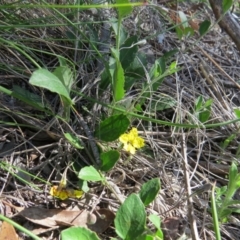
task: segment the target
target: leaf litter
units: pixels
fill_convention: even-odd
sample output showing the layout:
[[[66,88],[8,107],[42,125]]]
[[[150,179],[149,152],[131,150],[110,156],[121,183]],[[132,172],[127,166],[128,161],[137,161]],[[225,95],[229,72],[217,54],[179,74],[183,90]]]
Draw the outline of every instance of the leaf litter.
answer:
[[[146,106],[146,113],[151,114],[158,119],[166,119],[173,122],[179,119],[186,119],[190,121],[196,121],[196,117],[190,114],[195,100],[199,95],[213,99],[212,114],[211,119],[222,121],[234,119],[233,107],[240,107],[240,96],[238,91],[225,75],[220,72],[223,71],[235,79],[240,79],[238,68],[239,54],[229,38],[216,25],[199,43],[196,48],[196,38],[178,40],[175,33],[167,30],[168,26],[164,24],[160,16],[149,9],[145,8],[139,11],[135,9],[135,20],[127,19],[123,22],[129,30],[134,31],[133,27],[137,24],[141,27],[140,38],[150,37],[155,30],[157,36],[164,30],[164,37],[159,44],[154,37],[147,42],[145,49],[151,50],[147,53],[147,57],[151,62],[164,52],[173,50],[177,46],[182,49],[193,46],[189,53],[179,53],[175,56],[178,60],[181,70],[173,76],[166,78],[162,84],[159,92],[151,93],[154,105]],[[136,154],[130,162],[126,162],[127,156],[123,155],[121,161],[115,166],[125,173],[125,178],[116,184],[120,194],[126,196],[133,191],[137,191],[143,183],[154,177],[160,177],[162,191],[154,204],[148,211],[160,215],[166,228],[166,235],[173,231],[174,237],[179,236],[184,232],[189,234],[188,206],[185,201],[179,203],[180,198],[187,199],[182,160],[181,133],[176,129],[153,125],[146,128],[144,132],[148,149],[143,153]],[[11,133],[1,145],[5,153],[1,152],[1,159],[11,164],[17,155],[23,156],[22,161],[28,171],[51,182],[60,181],[61,174],[72,158],[77,156],[83,162],[90,164],[87,156],[83,156],[61,139],[63,133],[60,129],[69,130],[67,126],[61,125],[58,120],[51,121],[52,125],[47,124],[52,120],[49,116],[44,118],[34,108],[6,96],[0,93],[1,110],[0,117],[8,123],[12,118],[18,123],[26,127],[3,126],[4,133]],[[236,137],[227,148],[223,151],[220,145],[232,132],[236,132],[238,128],[237,123],[213,130],[199,129],[186,131],[187,153],[189,167],[192,174],[188,180],[193,189],[217,181],[220,186],[226,185],[227,181],[224,177],[228,171],[229,165],[233,160],[238,161],[236,154],[240,140]],[[80,211],[73,211],[76,218],[76,222],[69,216],[71,211],[65,210],[73,201],[86,207],[80,200],[66,200],[62,202],[52,198],[46,198],[48,186],[43,184],[36,178],[32,178],[33,182],[43,190],[37,193],[33,188],[20,183],[1,168],[0,177],[3,195],[9,193],[7,199],[18,206],[29,206],[22,209],[21,217],[38,225],[47,219],[54,232],[54,227],[65,226],[70,226],[74,223],[79,224],[87,224],[90,211],[85,209]],[[212,221],[210,214],[206,210],[207,206],[202,206],[200,201],[193,204],[201,239],[214,239],[214,234],[211,227]],[[10,70],[11,74],[1,73],[1,86],[5,86],[11,89],[13,83],[30,92],[33,90],[25,83],[29,76]],[[90,186],[99,199],[97,205],[101,206],[107,203],[110,215],[120,207],[116,198],[99,186]],[[94,83],[96,79],[95,75],[89,72],[89,66],[85,64],[81,70],[81,82],[84,94],[91,96],[93,89],[90,83]],[[36,34],[35,38],[36,42],[28,42],[37,48],[39,42],[47,48],[41,37],[45,34],[50,38],[57,37],[62,40],[63,28],[54,29],[49,27],[44,33],[40,30],[31,30]],[[12,51],[5,46],[1,46],[2,59],[7,60],[9,65],[16,66],[20,69],[25,68],[25,64],[30,62],[12,56]],[[238,239],[239,234],[239,227],[232,223],[222,226],[223,239]],[[53,108],[58,105],[54,95],[47,92],[42,93],[35,88],[33,93]],[[159,95],[177,100],[173,108],[163,109],[157,106]],[[21,17],[28,19],[33,19],[32,14],[53,16],[50,9],[29,11],[21,11]],[[59,46],[49,46],[66,57],[72,56],[72,52],[68,53],[68,48],[59,44]],[[21,37],[13,31],[12,35],[19,44],[24,36],[28,39],[30,33],[27,29],[21,32]],[[101,117],[103,109],[96,105],[95,111],[86,116],[87,121],[94,116]],[[203,192],[198,197],[203,201],[209,204],[209,192]],[[76,124],[72,126],[76,136],[83,134]],[[190,3],[188,7],[183,3],[179,5],[182,11],[193,8]],[[95,224],[87,226],[95,231],[101,231],[111,224],[107,224],[99,230],[94,229]],[[53,62],[57,60],[48,56],[46,63],[50,68],[49,62]],[[209,16],[200,16],[197,8],[196,15],[200,21]],[[76,180],[70,172],[68,178],[76,185]],[[28,157],[36,150],[39,154],[37,158]],[[85,103],[81,100],[75,104],[80,108]],[[47,207],[46,200],[51,207],[49,216]],[[90,202],[89,207],[95,207],[96,203]],[[188,221],[187,225],[180,225],[184,220]],[[93,211],[100,225],[97,212]],[[175,9],[169,16],[174,18]],[[95,120],[89,120],[92,127]],[[31,119],[26,117],[31,113]],[[46,216],[41,218],[41,212]],[[221,67],[220,71],[215,62]],[[45,208],[37,207],[42,204]],[[1,199],[1,206],[5,204]],[[177,22],[180,19],[171,19]],[[193,18],[195,26],[197,21]],[[113,214],[109,219],[115,218]],[[204,54],[202,48],[208,55]],[[57,220],[54,215],[58,216]]]

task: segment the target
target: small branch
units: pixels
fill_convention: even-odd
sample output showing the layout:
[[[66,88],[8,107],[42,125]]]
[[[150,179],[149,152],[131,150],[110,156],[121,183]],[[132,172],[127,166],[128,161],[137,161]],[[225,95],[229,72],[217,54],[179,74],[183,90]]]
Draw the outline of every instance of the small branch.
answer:
[[[209,0],[209,2],[217,20],[218,21],[219,19],[219,24],[222,29],[227,33],[236,45],[239,51],[240,51],[240,26],[229,11],[224,15],[224,12],[222,6],[222,0]]]
[[[197,226],[194,214],[193,200],[192,195],[190,183],[189,178],[190,180],[189,171],[187,157],[187,149],[185,141],[185,134],[186,133],[182,132],[182,146],[183,162],[184,170],[185,184],[187,191],[188,210],[189,218],[191,226],[191,231],[192,239],[195,240],[200,240],[198,233]]]

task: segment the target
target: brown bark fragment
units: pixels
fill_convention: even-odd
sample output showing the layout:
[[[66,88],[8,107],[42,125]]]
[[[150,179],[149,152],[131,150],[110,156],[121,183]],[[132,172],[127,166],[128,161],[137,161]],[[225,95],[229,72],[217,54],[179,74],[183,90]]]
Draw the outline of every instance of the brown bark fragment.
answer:
[[[221,19],[219,22],[220,27],[229,35],[236,45],[239,51],[240,51],[240,26],[229,11],[223,16],[222,1],[223,0],[209,0],[209,2],[217,20]]]

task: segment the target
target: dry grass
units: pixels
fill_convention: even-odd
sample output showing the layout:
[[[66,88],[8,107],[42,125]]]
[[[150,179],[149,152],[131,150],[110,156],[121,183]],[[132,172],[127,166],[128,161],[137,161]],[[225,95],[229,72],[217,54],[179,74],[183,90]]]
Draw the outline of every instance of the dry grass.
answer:
[[[131,193],[138,190],[143,183],[154,177],[159,177],[161,181],[161,192],[155,201],[147,211],[161,216],[164,226],[171,229],[172,239],[177,239],[178,235],[186,234],[184,239],[189,239],[191,234],[193,239],[215,239],[211,215],[208,211],[211,185],[216,181],[219,187],[227,184],[226,174],[232,161],[240,162],[236,157],[240,138],[235,138],[227,148],[223,150],[220,145],[230,134],[238,133],[239,123],[212,129],[181,129],[148,123],[135,119],[134,122],[139,126],[146,141],[148,153],[137,153],[131,161],[126,161],[127,156],[123,153],[117,166],[107,175],[119,190],[119,196],[122,200]],[[198,42],[199,36],[196,32],[194,37],[178,40],[175,33],[167,30],[170,25],[155,9],[144,7],[135,10],[132,18],[127,19],[124,23],[132,31],[137,19],[139,19],[137,31],[141,38],[147,38],[148,42],[139,50],[147,53],[149,61],[153,61],[164,53],[177,47],[182,50],[173,57],[181,68],[176,74],[166,78],[158,91],[152,94],[146,106],[146,115],[150,114],[156,118],[178,123],[199,123],[192,111],[196,98],[201,95],[206,99],[213,99],[211,123],[227,121],[235,118],[233,109],[240,106],[240,90],[233,81],[240,79],[238,65],[240,56],[231,40],[216,26]],[[50,116],[46,116],[14,99],[1,94],[0,115],[2,122],[0,126],[1,144],[1,151],[6,150],[8,154],[1,153],[1,160],[12,166],[23,169],[33,175],[52,183],[59,180],[62,172],[69,162],[76,161],[76,169],[85,164],[90,164],[87,154],[77,151],[63,140],[63,132],[74,131],[88,145],[83,132],[78,123],[77,118],[74,114],[68,126]],[[35,59],[39,59],[39,64],[50,69],[59,64],[56,55],[64,56],[76,64],[77,73],[75,89],[95,98],[97,92],[99,73],[95,71],[97,67],[96,55],[88,43],[79,41],[71,42],[67,34],[78,34],[71,26],[63,26],[11,29],[1,30],[1,37],[15,43]],[[61,107],[58,100],[54,94],[36,89],[28,84],[29,77],[36,67],[24,56],[8,45],[0,44],[0,85],[10,89],[15,85],[35,93],[57,113]],[[1,195],[12,204],[23,206],[43,206],[55,207],[62,204],[53,200],[48,194],[48,186],[35,178],[30,178],[40,190],[25,186],[7,171],[0,169]],[[32,25],[37,18],[36,24],[39,24],[39,17],[43,17],[42,24],[66,24],[64,19],[59,18],[53,10],[41,9],[29,11],[28,9],[10,13],[18,20],[31,20]],[[82,98],[78,98],[76,106],[93,132],[102,116],[107,110],[90,104]],[[92,192],[96,196],[99,206],[106,205],[115,211],[120,203],[107,191],[96,186]],[[153,102],[165,94],[172,97],[177,103],[175,107],[162,111],[154,110]],[[239,226],[233,222],[221,226],[222,239],[239,239]],[[166,29],[163,43],[158,43],[156,25],[161,20],[161,29]],[[205,8],[196,13],[199,20],[212,17]],[[0,22],[7,27],[11,21],[4,12],[0,12]],[[37,129],[21,126],[8,126],[7,121],[39,127]],[[81,12],[81,19],[90,20],[93,16],[87,12]],[[69,172],[69,178],[74,185],[77,180],[74,174]],[[112,233],[108,231],[100,237],[108,240]],[[6,214],[6,207],[1,203],[1,212]],[[81,31],[90,31],[85,25],[81,25]],[[85,106],[89,111],[84,111],[81,106]],[[240,220],[239,215],[235,215],[236,221]],[[150,24],[143,27],[142,22]],[[197,194],[193,194],[196,190],[200,190]],[[167,236],[170,231],[164,231]],[[77,203],[82,205],[84,200]],[[152,32],[151,25],[156,32]],[[187,7],[182,5],[183,10]]]

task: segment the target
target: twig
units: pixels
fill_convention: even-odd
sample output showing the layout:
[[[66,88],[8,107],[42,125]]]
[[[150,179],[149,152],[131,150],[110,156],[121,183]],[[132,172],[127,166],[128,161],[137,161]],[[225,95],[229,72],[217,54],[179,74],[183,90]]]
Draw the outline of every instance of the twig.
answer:
[[[235,81],[233,81],[235,80],[230,77],[232,76],[230,76],[223,70],[221,66],[219,66],[215,60],[213,60],[211,56],[205,52],[202,48],[198,47],[205,56],[218,68],[221,73],[227,77],[230,81],[234,83],[235,86],[239,89],[240,89],[240,85]]]
[[[189,178],[190,180],[188,164],[187,159],[187,149],[185,141],[185,134],[182,130],[182,146],[183,162],[184,174],[185,180],[185,184],[187,191],[188,199],[187,197],[188,205],[188,210],[189,218],[191,226],[191,230],[192,238],[194,240],[200,240],[197,228],[197,226],[194,214],[193,200],[192,196],[190,183]]]

